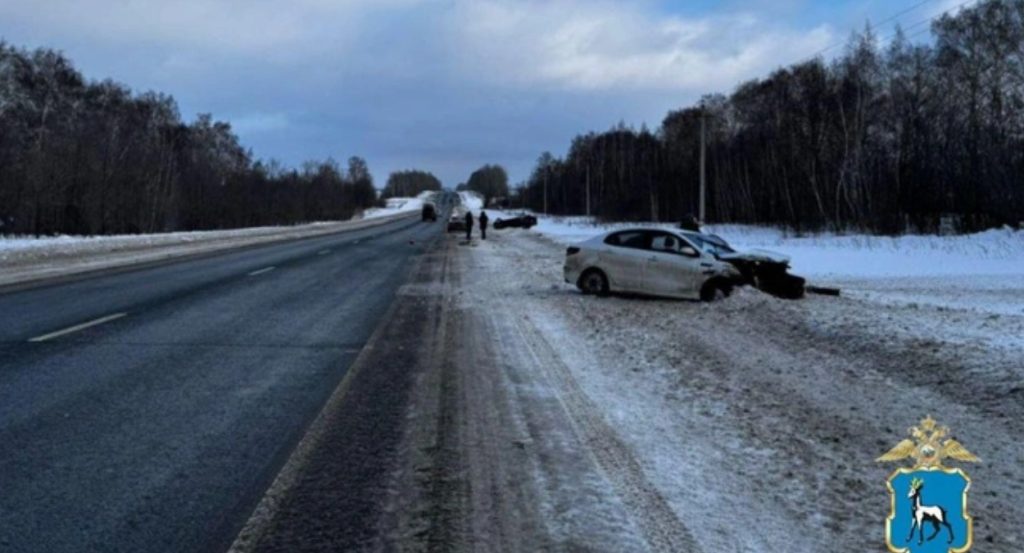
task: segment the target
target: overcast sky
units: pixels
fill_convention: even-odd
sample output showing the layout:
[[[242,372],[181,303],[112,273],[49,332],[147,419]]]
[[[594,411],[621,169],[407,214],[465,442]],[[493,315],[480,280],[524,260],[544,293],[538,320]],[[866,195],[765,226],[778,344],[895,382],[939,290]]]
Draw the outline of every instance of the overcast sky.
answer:
[[[668,110],[690,105],[705,92],[730,92],[740,81],[759,76],[844,41],[852,30],[914,8],[877,30],[885,38],[897,22],[907,28],[960,2],[949,0],[796,0],[656,1],[548,0],[0,0],[0,37],[17,46],[61,49],[89,79],[112,78],[140,91],[157,90],[174,95],[186,120],[206,111],[230,123],[255,156],[297,166],[307,159],[366,157],[380,187],[393,169],[420,168],[433,172],[452,187],[483,163],[501,163],[514,181],[524,179],[542,150],[563,156],[573,135],[590,130],[604,130],[619,122],[656,128]]]

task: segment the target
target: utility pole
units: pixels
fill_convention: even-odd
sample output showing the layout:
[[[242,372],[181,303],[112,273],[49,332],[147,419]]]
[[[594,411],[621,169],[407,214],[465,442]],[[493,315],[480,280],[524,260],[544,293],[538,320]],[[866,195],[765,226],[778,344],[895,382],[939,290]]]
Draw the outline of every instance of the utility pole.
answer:
[[[706,197],[706,107],[702,105],[701,116],[700,153],[700,176],[699,199],[699,220],[701,224],[705,223],[706,211],[705,205]]]
[[[591,214],[591,207],[590,184],[590,166],[588,162],[586,170],[586,215],[589,217]]]

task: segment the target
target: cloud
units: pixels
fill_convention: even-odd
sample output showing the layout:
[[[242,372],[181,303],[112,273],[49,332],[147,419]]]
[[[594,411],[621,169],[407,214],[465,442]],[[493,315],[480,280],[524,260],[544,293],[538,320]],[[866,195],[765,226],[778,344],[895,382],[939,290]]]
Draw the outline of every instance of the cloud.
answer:
[[[232,118],[231,123],[233,130],[239,133],[256,133],[282,130],[289,126],[289,120],[287,115],[282,113],[251,113]]]
[[[118,43],[142,47],[165,46],[179,51],[214,54],[218,56],[260,56],[272,61],[347,48],[360,33],[360,25],[366,16],[384,10],[406,9],[424,0],[243,0],[45,0],[38,2],[0,0],[0,20],[23,23],[46,28],[53,32],[88,37],[99,42]]]
[[[780,9],[778,0],[727,0],[724,6],[709,7],[703,2],[682,7],[660,0],[207,0],[0,0],[0,33],[13,44],[61,48],[90,78],[112,77],[138,90],[155,89],[175,95],[186,119],[204,111],[231,122],[244,143],[258,155],[296,165],[309,158],[366,156],[381,183],[391,170],[417,166],[436,171],[447,184],[456,184],[482,163],[505,163],[515,180],[525,176],[541,150],[563,152],[574,133],[605,129],[620,121],[656,127],[667,111],[689,104],[707,92],[727,92],[740,82],[800,59],[845,36],[815,22],[827,17],[817,13],[804,20],[791,15],[808,7],[804,0],[785,0],[792,4]]]
[[[687,18],[660,14],[648,4],[559,0],[550,2],[503,0],[460,2],[451,29],[460,38],[455,53],[474,76],[514,85],[596,91],[613,89],[690,91],[730,89],[739,81],[760,75],[775,67],[794,62],[834,42],[835,35],[826,25],[803,31],[776,26],[750,13],[739,12],[705,17]]]

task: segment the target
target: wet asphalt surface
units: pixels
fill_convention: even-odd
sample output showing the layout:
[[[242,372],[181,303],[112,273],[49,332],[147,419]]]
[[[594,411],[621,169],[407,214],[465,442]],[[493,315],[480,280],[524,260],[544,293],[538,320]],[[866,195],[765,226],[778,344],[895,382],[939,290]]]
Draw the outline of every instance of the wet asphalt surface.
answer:
[[[260,247],[0,295],[0,551],[38,552],[89,551],[222,551],[227,548],[293,448],[376,327],[410,272],[411,261],[441,234],[441,224],[426,224],[412,218],[374,228]],[[117,319],[40,342],[29,341],[82,323],[120,314]]]

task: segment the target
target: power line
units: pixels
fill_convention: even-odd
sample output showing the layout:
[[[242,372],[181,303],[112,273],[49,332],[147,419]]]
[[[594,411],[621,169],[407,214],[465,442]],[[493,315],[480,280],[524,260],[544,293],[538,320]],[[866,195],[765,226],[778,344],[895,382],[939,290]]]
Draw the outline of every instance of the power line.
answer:
[[[922,0],[909,7],[902,10],[884,20],[876,25],[876,27],[880,27],[896,20],[933,1],[934,0]],[[835,48],[845,45],[847,41],[843,40],[821,49],[801,61],[814,59]]]
[[[908,39],[913,38],[921,35],[931,30],[930,24],[947,14],[954,10],[958,10],[979,1],[980,0],[966,0],[957,5],[946,9],[939,13],[935,14],[928,18],[917,22],[907,27],[899,29],[904,33],[928,23],[929,25],[923,29],[910,35],[904,35]],[[896,37],[899,32],[898,30],[882,40],[883,43],[889,43]]]
[[[965,0],[959,4],[916,22],[906,27],[899,28],[904,33],[935,21],[939,18],[955,10],[959,10],[980,0]],[[877,28],[892,22],[916,10],[933,0],[923,0],[887,18],[875,26]],[[799,60],[797,64],[812,60],[837,47],[845,45],[847,41],[838,42],[819,50],[810,56]],[[905,35],[908,39],[917,37],[931,30],[929,26],[910,35]],[[880,40],[881,43],[888,43],[896,37],[899,30]]]
[[[878,27],[881,27],[890,22],[891,22],[932,1],[933,0],[924,0],[904,10],[877,24]]]

